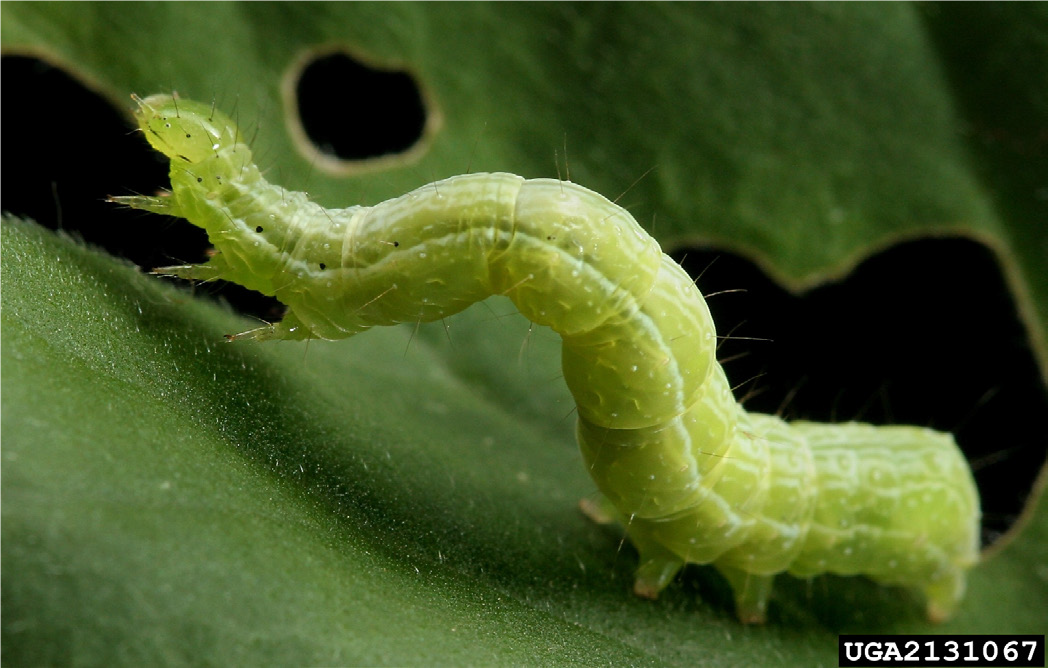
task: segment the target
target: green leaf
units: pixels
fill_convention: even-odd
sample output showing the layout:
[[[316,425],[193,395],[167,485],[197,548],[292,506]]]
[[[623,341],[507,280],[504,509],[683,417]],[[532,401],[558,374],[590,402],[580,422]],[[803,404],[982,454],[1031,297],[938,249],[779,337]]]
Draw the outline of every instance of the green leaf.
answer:
[[[838,632],[1040,633],[1048,594],[1048,520],[1043,495],[1020,538],[973,572],[970,593],[955,621],[930,628],[910,594],[855,578],[780,579],[768,626],[750,629],[735,622],[726,586],[709,568],[692,568],[656,603],[629,595],[635,553],[616,532],[592,525],[576,511],[576,501],[594,491],[574,446],[572,404],[559,376],[558,341],[496,300],[437,326],[378,331],[336,344],[225,344],[221,336],[252,324],[69,240],[24,222],[6,221],[2,230],[3,660],[6,665],[183,663],[266,664],[542,663],[835,665]],[[1021,302],[1043,364],[1048,348],[1048,266],[1044,156],[1046,23],[1044,7],[970,10],[902,5],[725,5],[122,3],[7,3],[0,5],[5,53],[33,52],[64,66],[121,106],[129,93],[178,92],[239,109],[245,126],[262,119],[257,145],[287,187],[307,187],[327,206],[376,201],[467,168],[549,176],[566,143],[571,179],[610,195],[624,191],[653,164],[656,168],[621,199],[666,245],[702,239],[741,248],[794,286],[842,273],[872,249],[916,234],[954,232],[984,238],[998,253]],[[280,96],[281,76],[303,51],[335,44],[410,68],[430,94],[444,121],[419,163],[348,179],[316,173],[289,139]],[[975,71],[967,60],[972,24],[988,33]],[[1007,113],[985,103],[988,89],[1003,97]],[[333,90],[334,103],[369,103]]]
[[[636,554],[613,533],[588,523],[575,509],[577,500],[593,491],[572,441],[569,397],[557,378],[555,336],[541,328],[518,356],[528,325],[501,301],[450,320],[456,346],[476,357],[475,366],[450,363],[442,328],[394,329],[335,344],[227,345],[222,335],[250,324],[36,225],[8,220],[3,226],[3,642],[5,663],[369,663],[484,662],[670,663],[775,661],[766,654],[773,647],[781,664],[834,662],[837,633],[858,630],[928,631],[920,605],[907,594],[853,578],[819,578],[809,585],[783,578],[772,623],[764,629],[743,628],[734,619],[724,586],[709,569],[695,569],[655,604],[628,593]],[[1048,573],[1027,568],[1048,559],[1046,515],[1040,512],[1038,524],[1004,555],[974,572],[971,594],[957,619],[942,629],[953,632],[1036,632],[1039,624],[1029,613],[1048,597]]]

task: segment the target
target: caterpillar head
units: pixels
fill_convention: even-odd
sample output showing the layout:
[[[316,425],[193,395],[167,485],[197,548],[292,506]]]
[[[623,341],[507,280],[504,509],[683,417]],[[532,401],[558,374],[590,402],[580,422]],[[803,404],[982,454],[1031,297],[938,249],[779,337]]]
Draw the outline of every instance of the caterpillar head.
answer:
[[[131,95],[139,107],[135,112],[136,121],[152,146],[170,158],[183,160],[190,163],[197,163],[214,156],[219,149],[233,146],[238,142],[237,127],[229,117],[207,105],[187,100],[181,100],[171,95],[157,94],[144,99]]]

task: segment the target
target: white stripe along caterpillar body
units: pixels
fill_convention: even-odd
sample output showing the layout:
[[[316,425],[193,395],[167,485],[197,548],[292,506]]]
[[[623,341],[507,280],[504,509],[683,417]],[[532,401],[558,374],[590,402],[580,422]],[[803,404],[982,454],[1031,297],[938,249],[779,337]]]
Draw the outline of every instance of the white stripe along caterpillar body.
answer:
[[[563,339],[563,374],[578,407],[577,437],[590,473],[640,553],[634,591],[650,598],[667,586],[684,563],[712,563],[731,583],[740,620],[763,621],[774,575],[858,574],[923,592],[930,619],[949,617],[964,594],[966,572],[978,559],[979,501],[969,468],[950,435],[915,427],[785,422],[775,416],[751,414],[736,403],[715,353],[716,333],[707,306],[692,280],[624,210],[590,190],[562,180],[527,180],[511,174],[475,174],[452,177],[374,206],[329,210],[263,180],[232,120],[208,106],[159,94],[138,102],[137,121],[152,146],[171,158],[171,197],[113,197],[132,207],[183,217],[206,230],[217,251],[205,264],[165,267],[156,271],[191,279],[222,278],[278,298],[289,310],[282,321],[233,338],[273,339],[344,338],[372,327],[441,319],[493,294],[507,295],[525,316],[558,332]]]

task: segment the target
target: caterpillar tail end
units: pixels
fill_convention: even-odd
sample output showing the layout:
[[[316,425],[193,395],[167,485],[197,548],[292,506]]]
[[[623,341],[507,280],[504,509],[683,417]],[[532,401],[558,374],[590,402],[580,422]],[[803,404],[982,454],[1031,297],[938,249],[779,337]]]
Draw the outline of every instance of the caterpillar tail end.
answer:
[[[174,198],[169,195],[158,197],[154,197],[138,195],[130,196],[108,196],[107,201],[125,206],[129,208],[147,211],[154,213],[176,217],[184,217]]]

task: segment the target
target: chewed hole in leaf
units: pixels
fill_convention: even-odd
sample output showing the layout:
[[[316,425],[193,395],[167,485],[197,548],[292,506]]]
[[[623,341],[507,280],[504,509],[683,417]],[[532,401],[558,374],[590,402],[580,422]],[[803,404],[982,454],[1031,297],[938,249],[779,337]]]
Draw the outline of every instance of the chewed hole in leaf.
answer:
[[[306,53],[289,70],[284,82],[284,97],[297,143],[321,169],[333,173],[347,174],[373,170],[415,161],[424,149],[428,138],[439,125],[440,116],[417,78],[405,68],[380,65],[347,50],[328,50]]]
[[[883,424],[915,424],[953,433],[973,468],[983,503],[983,544],[993,543],[1014,524],[1046,459],[1040,418],[1048,411],[1048,393],[1029,344],[1030,340],[994,254],[984,245],[966,238],[940,238],[901,243],[864,260],[844,278],[797,295],[784,290],[748,260],[724,251],[697,249],[677,252],[707,298],[719,335],[727,337],[717,352],[740,399],[749,410],[782,414],[785,418],[832,422],[855,420]]]

